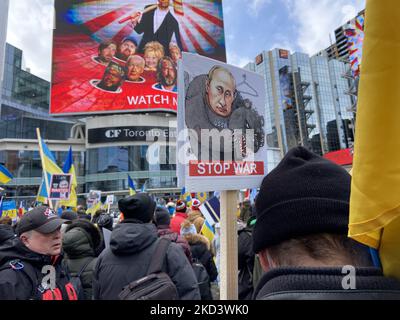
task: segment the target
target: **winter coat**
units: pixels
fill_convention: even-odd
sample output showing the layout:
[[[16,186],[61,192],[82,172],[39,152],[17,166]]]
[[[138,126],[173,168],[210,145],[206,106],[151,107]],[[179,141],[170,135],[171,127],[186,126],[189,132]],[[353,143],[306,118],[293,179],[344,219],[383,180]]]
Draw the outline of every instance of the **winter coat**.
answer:
[[[187,220],[188,220],[193,224],[195,225],[197,232],[199,234],[203,226],[205,219],[202,214],[199,210],[192,210],[188,213],[188,217]]]
[[[189,244],[191,249],[193,259],[196,259],[203,264],[206,269],[209,276],[211,283],[217,279],[218,273],[217,268],[216,268],[210,248],[210,244],[207,238],[201,235],[197,234],[186,234],[185,237]]]
[[[400,300],[400,282],[392,278],[384,277],[381,270],[376,268],[355,268],[356,284],[356,288],[349,290],[343,289],[343,282],[344,276],[341,267],[314,268],[300,267],[288,267],[284,268],[276,268],[264,274],[258,285],[254,296],[256,300]]]
[[[85,300],[91,300],[93,295],[92,288],[92,279],[95,265],[97,261],[98,251],[102,243],[102,239],[99,231],[91,222],[84,220],[78,220],[67,227],[63,237],[63,248],[65,255],[65,264],[71,276],[77,276],[81,271],[81,275],[80,277],[84,291]]]
[[[181,224],[187,219],[187,215],[186,213],[176,212],[174,217],[171,220],[170,225],[170,229],[174,232],[176,232],[179,236],[180,234]]]
[[[0,300],[77,300],[76,292],[69,281],[69,276],[62,265],[62,256],[53,257],[42,255],[29,250],[21,241],[18,237],[3,242],[0,246]],[[42,274],[43,266],[54,266],[56,273],[56,288],[52,291],[43,289],[41,285],[44,276],[49,272]],[[13,264],[16,269],[11,268],[12,260]]]
[[[166,238],[173,242],[178,243],[176,244],[180,245],[184,252],[190,263],[192,262],[192,257],[190,247],[187,241],[181,236],[174,232],[169,229],[169,226],[165,226],[159,225],[161,226],[157,226],[157,228],[158,236],[161,237]]]
[[[115,227],[111,235],[110,248],[106,249],[99,257],[95,269],[93,286],[95,299],[104,300],[118,300],[118,297],[123,288],[130,283],[145,276],[158,241],[157,228],[151,223],[144,224],[137,221],[127,219]],[[167,251],[163,269],[170,277],[176,286],[180,300],[200,300],[200,295],[196,278],[192,268],[181,248],[176,243],[171,243]]]
[[[6,241],[15,238],[15,233],[13,228],[9,225],[0,225],[0,245],[4,243]]]
[[[252,229],[247,227],[246,227],[238,231],[238,259],[239,281],[239,300],[250,300],[252,297],[254,289],[253,286],[253,275],[254,263],[255,255],[252,248]]]

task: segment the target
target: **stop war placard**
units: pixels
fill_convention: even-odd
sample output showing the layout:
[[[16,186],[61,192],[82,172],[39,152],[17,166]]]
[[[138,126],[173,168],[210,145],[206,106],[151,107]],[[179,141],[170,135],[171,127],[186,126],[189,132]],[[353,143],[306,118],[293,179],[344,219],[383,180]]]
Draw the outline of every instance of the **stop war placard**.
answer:
[[[259,187],[263,178],[267,173],[267,151],[265,129],[265,113],[266,97],[263,77],[255,73],[214,60],[197,55],[184,53],[179,69],[178,93],[178,139],[177,143],[178,177],[178,184],[191,192],[234,190]]]

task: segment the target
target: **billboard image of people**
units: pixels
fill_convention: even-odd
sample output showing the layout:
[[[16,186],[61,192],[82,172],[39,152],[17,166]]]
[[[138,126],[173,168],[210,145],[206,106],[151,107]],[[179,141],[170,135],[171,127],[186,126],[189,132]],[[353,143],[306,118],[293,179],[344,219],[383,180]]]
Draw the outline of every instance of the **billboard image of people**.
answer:
[[[178,166],[178,185],[187,187],[190,192],[217,190],[226,190],[232,186],[240,189],[259,185],[266,172],[267,154],[265,139],[265,89],[263,79],[261,75],[207,58],[184,52],[180,68],[179,95],[178,132],[179,139],[178,148],[184,157],[177,155],[181,161]]]
[[[281,92],[281,102],[283,109],[284,110],[288,110],[293,108],[293,103],[292,96],[293,98],[292,85],[291,74],[289,73],[288,66],[285,66],[279,70],[279,76]]]
[[[73,115],[130,112],[147,112],[156,111],[177,112],[177,64],[183,52],[196,53],[222,62],[226,62],[226,56],[222,4],[222,0],[104,0],[100,1],[86,0],[55,0],[56,24],[53,36],[53,68],[50,113],[54,115]]]

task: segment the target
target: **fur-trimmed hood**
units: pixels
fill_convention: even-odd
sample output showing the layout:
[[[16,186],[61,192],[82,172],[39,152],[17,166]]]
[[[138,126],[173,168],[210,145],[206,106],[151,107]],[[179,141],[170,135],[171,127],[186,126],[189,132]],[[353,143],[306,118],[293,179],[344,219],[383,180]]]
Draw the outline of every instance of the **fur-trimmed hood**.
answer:
[[[207,250],[210,250],[210,243],[208,239],[204,236],[199,234],[186,234],[184,237],[188,242],[190,245],[194,245],[200,243],[206,244]]]

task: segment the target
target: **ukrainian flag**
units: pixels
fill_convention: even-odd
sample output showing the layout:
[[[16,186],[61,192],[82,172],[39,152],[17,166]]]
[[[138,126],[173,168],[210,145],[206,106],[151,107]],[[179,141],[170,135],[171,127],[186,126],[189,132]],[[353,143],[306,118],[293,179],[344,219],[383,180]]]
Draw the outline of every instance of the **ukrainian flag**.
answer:
[[[77,182],[75,169],[73,161],[73,154],[72,149],[70,146],[69,152],[67,156],[66,162],[64,164],[63,168],[63,172],[67,174],[71,174],[73,176],[72,177],[70,200],[60,201],[60,205],[64,205],[64,206],[73,208],[77,207],[77,196],[76,192]]]
[[[199,192],[196,194],[196,198],[202,203],[204,203],[207,199],[207,193],[205,192]]]
[[[187,206],[187,207],[191,207],[192,197],[190,192],[187,192],[185,187],[183,187],[181,193],[181,200],[185,201]]]
[[[47,178],[47,183],[50,184],[52,175],[55,174],[63,174],[63,172],[57,164],[54,156],[42,138],[39,141],[39,146],[42,162],[43,171]],[[47,188],[45,177],[39,190],[37,201],[40,202],[45,203],[49,193]]]
[[[128,180],[129,192],[130,196],[134,196],[136,194],[136,190],[134,182],[128,173]]]
[[[47,199],[48,199],[48,195],[46,185],[44,178],[43,177],[42,181],[36,200],[38,202],[43,204],[46,203]]]
[[[0,183],[2,184],[6,184],[10,182],[13,178],[12,174],[2,165],[0,163]]]
[[[400,19],[400,11],[398,7],[398,0],[385,0],[377,1],[367,0],[366,5],[365,36],[359,90],[359,96],[357,110],[356,134],[350,204],[349,236],[354,239],[374,249],[379,250],[379,255],[382,265],[384,276],[400,278],[400,197],[400,151],[399,147],[400,127],[400,110],[398,106],[400,99],[400,92],[398,88],[400,69],[400,59],[388,59],[387,53],[392,57],[400,57],[400,28],[393,28]]]
[[[48,181],[50,184],[52,174],[62,174],[64,173],[61,169],[57,164],[54,156],[42,138],[40,141],[40,147],[42,151],[42,162],[43,170],[46,174],[47,172]]]
[[[210,245],[212,243],[215,236],[215,234],[212,226],[205,220],[205,221],[200,232],[210,241]]]

